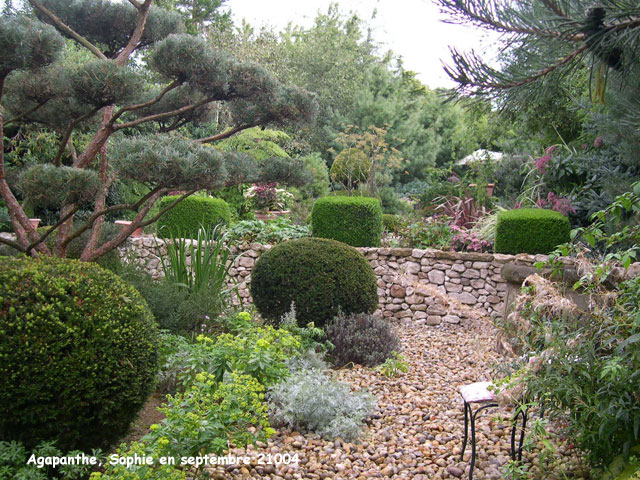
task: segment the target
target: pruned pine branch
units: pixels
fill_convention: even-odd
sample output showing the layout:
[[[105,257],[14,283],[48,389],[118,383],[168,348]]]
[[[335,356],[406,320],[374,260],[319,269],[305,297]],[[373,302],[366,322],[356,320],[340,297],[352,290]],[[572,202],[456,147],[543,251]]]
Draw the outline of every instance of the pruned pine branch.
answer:
[[[33,7],[51,20],[56,27],[74,39],[78,43],[86,48],[99,59],[106,60],[107,58],[99,49],[84,37],[76,32],[70,27],[59,19],[55,14],[34,0],[29,0],[29,2]]]
[[[551,74],[562,76],[578,68],[585,56],[590,54],[593,59],[592,65],[604,65],[610,69],[625,74],[631,71],[631,62],[625,58],[625,52],[632,52],[640,47],[640,7],[635,1],[605,2],[601,5],[590,6],[576,0],[525,0],[518,2],[503,0],[437,0],[444,12],[449,15],[448,22],[473,25],[503,34],[500,40],[503,46],[501,65],[497,66],[473,52],[464,54],[452,48],[452,63],[444,66],[446,73],[458,84],[457,93],[479,97],[497,97],[524,88],[528,90],[528,96],[534,93]]]

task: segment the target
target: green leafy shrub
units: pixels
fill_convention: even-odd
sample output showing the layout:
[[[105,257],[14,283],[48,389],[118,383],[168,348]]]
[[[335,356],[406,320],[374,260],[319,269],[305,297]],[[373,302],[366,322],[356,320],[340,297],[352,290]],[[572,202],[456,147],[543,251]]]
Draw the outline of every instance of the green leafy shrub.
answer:
[[[265,441],[274,432],[271,428],[267,416],[267,405],[263,402],[265,387],[252,377],[235,372],[230,373],[225,382],[221,382],[211,374],[200,372],[195,375],[193,384],[186,390],[168,398],[167,404],[159,409],[166,416],[162,423],[152,428],[146,441],[165,443],[166,451],[162,454],[179,458],[183,456],[199,456],[211,453],[221,455],[228,449],[229,442],[233,442],[236,446],[244,446],[257,440]],[[255,427],[255,433],[250,432],[250,427]]]
[[[559,245],[569,241],[570,225],[568,218],[560,213],[551,210],[530,208],[524,208],[499,212],[496,224],[494,250],[497,253],[516,254],[520,253],[539,254],[546,254],[551,252]]]
[[[371,367],[381,364],[387,359],[391,357],[393,352],[399,350],[399,340],[390,324],[382,318],[369,314],[360,313],[347,316],[337,316],[326,327],[327,338],[335,347],[331,350],[330,357],[335,366],[343,366],[349,363],[353,363]]]
[[[376,279],[374,272],[365,257],[354,248],[333,240],[314,238],[303,238],[282,243],[263,253],[256,263],[252,271],[250,289],[256,307],[263,317],[272,322],[278,323],[283,315],[295,304],[299,326],[306,326],[310,321],[320,328],[337,313],[340,307],[344,313],[373,312],[377,307],[378,301]]]
[[[312,212],[312,231],[314,237],[334,239],[355,247],[376,247],[380,245],[383,227],[383,215],[379,200],[366,197],[353,197],[332,196],[319,199],[315,202]]]
[[[384,231],[391,233],[397,232],[400,227],[401,223],[400,216],[393,214],[383,214],[383,219],[382,217],[383,223]]]
[[[38,466],[37,459],[49,457],[73,457],[77,455],[82,455],[82,451],[63,452],[55,446],[55,442],[42,442],[29,451],[22,443],[15,441],[0,441],[0,479],[31,480],[79,480],[86,479],[91,471],[97,467],[89,464],[67,464],[58,466],[46,465]],[[89,455],[97,458],[95,463],[106,460],[101,450],[93,450]],[[32,455],[35,455],[36,462],[27,463]]]
[[[252,376],[265,385],[273,384],[283,379],[287,374],[286,360],[302,351],[301,339],[284,329],[276,329],[270,326],[260,327],[253,324],[246,326],[235,334],[224,333],[213,338],[206,334],[199,335],[193,343],[177,342],[173,336],[166,337],[162,340],[171,342],[175,351],[168,356],[160,373],[163,383],[170,387],[179,384],[188,385],[193,382],[194,375],[201,371],[213,375],[216,381],[222,381],[225,375],[231,372],[237,372]],[[249,315],[245,312],[238,315]]]
[[[301,370],[294,373],[284,382],[279,383],[270,389],[268,394],[269,412],[274,422],[287,425],[295,430],[304,429],[316,432],[326,438],[331,439],[339,437],[348,441],[355,440],[361,432],[363,420],[372,412],[375,405],[375,398],[366,392],[351,392],[349,385],[332,379],[321,371],[316,369],[310,370]]]
[[[157,223],[157,231],[160,236],[170,236],[172,232],[179,232],[187,238],[196,238],[199,230],[202,227],[209,230],[220,224],[229,224],[231,217],[231,212],[227,203],[221,199],[198,195],[194,195],[186,198],[179,203],[160,218]],[[166,207],[177,199],[177,196],[165,196],[159,200],[158,204],[160,210]]]
[[[397,233],[399,240],[400,246],[411,248],[425,248],[448,249],[454,236],[454,232],[450,225],[447,217],[440,216],[422,219],[408,218],[402,221]]]
[[[293,239],[312,236],[310,230],[306,225],[297,225],[291,222],[288,218],[281,216],[274,220],[267,222],[259,220],[246,220],[237,222],[230,226],[227,232],[227,237],[234,241],[267,244],[274,244]]]
[[[3,379],[3,387],[0,391],[0,438],[4,440],[18,440],[31,447],[44,440],[56,440],[61,449],[89,448],[117,440],[124,433],[151,391],[157,369],[157,331],[151,314],[140,294],[112,273],[92,263],[52,258],[35,259],[0,257],[0,328],[2,335],[0,346],[0,375]]]

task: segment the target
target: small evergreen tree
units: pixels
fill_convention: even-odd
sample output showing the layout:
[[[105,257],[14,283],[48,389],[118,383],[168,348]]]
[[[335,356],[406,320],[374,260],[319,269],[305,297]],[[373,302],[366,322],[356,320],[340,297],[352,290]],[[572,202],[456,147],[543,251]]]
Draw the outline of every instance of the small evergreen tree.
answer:
[[[121,244],[135,229],[156,222],[157,218],[184,198],[201,189],[211,189],[274,177],[282,170],[289,178],[294,170],[279,162],[276,169],[266,161],[256,163],[242,153],[221,151],[202,145],[222,140],[251,127],[312,121],[318,105],[305,90],[281,85],[259,65],[242,62],[209,46],[202,38],[183,33],[182,15],[152,5],[152,0],[130,0],[121,3],[104,0],[28,0],[34,15],[15,15],[8,11],[0,17],[0,151],[0,194],[7,206],[17,240],[0,239],[25,254],[65,256],[68,243],[88,230],[92,232],[80,259],[93,261]],[[53,131],[60,139],[57,154],[50,162],[5,166],[3,129],[31,124]],[[106,206],[109,189],[117,179],[138,181],[149,187],[149,192],[134,203]],[[32,227],[17,194],[28,201],[60,210],[59,221],[41,234]],[[210,113],[224,106],[228,122],[218,125],[217,134],[195,140],[171,133],[186,125],[210,122]],[[135,212],[132,223],[114,238],[100,245],[99,241],[106,214],[126,210]],[[186,192],[150,219],[146,216],[158,199],[173,189]],[[78,54],[71,63],[60,57],[64,46],[72,41],[93,57],[90,61]],[[82,209],[93,212],[81,224],[73,216]],[[51,250],[43,241],[55,232],[55,246]],[[74,141],[82,135],[84,142]]]

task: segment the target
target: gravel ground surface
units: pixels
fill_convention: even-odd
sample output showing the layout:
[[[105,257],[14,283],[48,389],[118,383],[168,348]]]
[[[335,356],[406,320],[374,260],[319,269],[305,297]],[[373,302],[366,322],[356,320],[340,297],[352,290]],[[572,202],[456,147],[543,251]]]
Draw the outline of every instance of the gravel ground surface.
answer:
[[[358,366],[336,372],[337,378],[351,384],[354,390],[366,389],[378,398],[378,407],[357,443],[347,443],[339,440],[329,441],[310,433],[280,430],[265,444],[232,450],[231,454],[251,456],[251,465],[241,467],[233,466],[211,470],[212,478],[249,479],[354,479],[388,478],[425,480],[455,478],[468,478],[469,444],[462,462],[460,456],[464,426],[462,401],[457,390],[461,385],[491,379],[492,369],[501,359],[494,349],[496,333],[490,321],[486,320],[469,327],[454,325],[397,327],[403,346],[402,353],[409,365],[408,372],[389,378],[374,370]],[[510,428],[510,411],[501,408],[485,411],[477,421],[477,459],[473,477],[480,480],[501,478],[503,467],[509,458]],[[582,478],[580,462],[575,453],[556,437],[556,450],[547,464],[539,465],[539,452],[536,448],[524,454],[524,463],[530,471],[531,477],[545,479]],[[258,456],[268,454],[298,454],[299,464],[258,464]]]

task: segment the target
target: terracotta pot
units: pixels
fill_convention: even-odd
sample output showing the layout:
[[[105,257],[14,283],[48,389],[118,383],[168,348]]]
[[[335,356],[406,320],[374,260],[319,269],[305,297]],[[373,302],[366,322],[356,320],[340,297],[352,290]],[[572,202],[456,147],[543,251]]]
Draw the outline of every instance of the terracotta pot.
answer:
[[[490,197],[492,197],[495,186],[495,184],[494,183],[490,183],[486,185],[487,191],[487,195]]]
[[[41,220],[40,218],[30,218],[29,220],[32,226],[36,229],[37,229]]]
[[[132,224],[132,221],[122,220],[116,220],[114,223],[117,225],[121,225],[123,229]],[[134,238],[141,237],[143,233],[143,227],[138,227],[140,228],[137,228],[132,232],[131,237]]]

